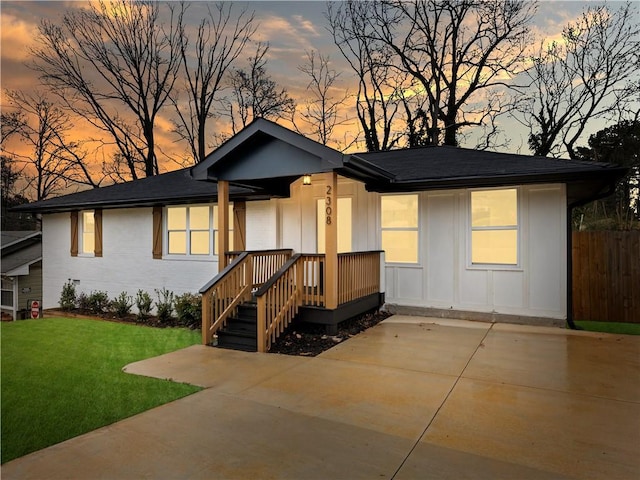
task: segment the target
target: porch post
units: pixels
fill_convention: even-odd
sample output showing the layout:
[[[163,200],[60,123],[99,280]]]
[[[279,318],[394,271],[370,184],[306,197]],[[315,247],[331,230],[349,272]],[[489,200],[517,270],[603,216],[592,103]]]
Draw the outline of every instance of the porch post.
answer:
[[[226,253],[229,249],[229,214],[228,210],[229,204],[229,185],[228,181],[218,180],[218,196],[217,200],[218,214],[218,271],[221,272],[227,265]]]
[[[337,223],[337,174],[334,172],[329,172],[325,174],[325,184],[323,185],[325,198],[325,210],[324,214],[325,228],[325,270],[324,274],[325,290],[325,307],[329,309],[336,309],[338,302],[338,265],[337,248],[338,244]]]

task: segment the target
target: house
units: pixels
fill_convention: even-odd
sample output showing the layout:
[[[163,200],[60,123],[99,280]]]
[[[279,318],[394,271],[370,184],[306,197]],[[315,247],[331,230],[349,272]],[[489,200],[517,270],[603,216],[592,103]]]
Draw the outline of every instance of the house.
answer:
[[[82,192],[20,207],[43,215],[43,255],[44,307],[56,307],[63,284],[72,278],[82,291],[105,290],[113,297],[122,292],[166,288],[176,293],[203,292],[203,343],[210,343],[253,297],[257,303],[258,349],[264,350],[295,315],[333,327],[348,316],[384,302],[390,310],[461,318],[553,324],[570,322],[570,209],[610,193],[625,169],[608,164],[489,152],[442,146],[371,153],[343,154],[260,118],[226,142],[195,167],[131,182]]]
[[[7,317],[13,320],[26,317],[30,312],[33,301],[40,302],[42,298],[42,237],[40,231],[3,231],[1,235],[1,306],[3,318]]]

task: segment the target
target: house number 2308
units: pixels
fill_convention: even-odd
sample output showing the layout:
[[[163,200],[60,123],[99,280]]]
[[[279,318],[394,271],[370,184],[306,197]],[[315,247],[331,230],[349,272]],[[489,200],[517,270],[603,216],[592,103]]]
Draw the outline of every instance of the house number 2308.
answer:
[[[326,219],[326,224],[331,226],[332,222],[332,187],[328,185],[326,187],[325,209]]]

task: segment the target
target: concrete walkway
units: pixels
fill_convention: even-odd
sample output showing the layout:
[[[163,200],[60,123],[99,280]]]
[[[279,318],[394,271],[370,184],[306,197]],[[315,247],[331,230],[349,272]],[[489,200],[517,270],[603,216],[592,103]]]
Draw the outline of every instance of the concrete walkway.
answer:
[[[5,464],[1,471],[3,479],[138,479],[205,479],[226,478],[249,479],[549,479],[553,478],[640,479],[640,337],[574,332],[559,329],[396,316],[314,358],[238,352],[197,346],[127,366],[125,372],[206,386],[201,392]]]

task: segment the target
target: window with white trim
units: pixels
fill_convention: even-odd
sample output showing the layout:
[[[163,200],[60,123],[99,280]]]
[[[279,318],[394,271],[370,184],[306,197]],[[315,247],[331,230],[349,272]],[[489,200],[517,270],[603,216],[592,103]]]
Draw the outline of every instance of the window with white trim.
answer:
[[[166,207],[166,222],[167,254],[172,255],[199,256],[209,256],[218,254],[217,229],[217,205],[196,205],[192,206],[184,206]],[[229,235],[230,241],[229,245],[233,245],[233,206],[229,204]]]
[[[385,252],[385,258],[387,263],[418,263],[418,194],[407,194],[405,195],[381,195],[381,242],[382,248]]]
[[[471,260],[472,265],[518,265],[518,233],[519,229],[518,206],[518,191],[515,187],[510,189],[476,190],[470,192]]]
[[[95,222],[94,211],[81,211],[81,240],[80,251],[82,255],[94,255],[95,249]]]

